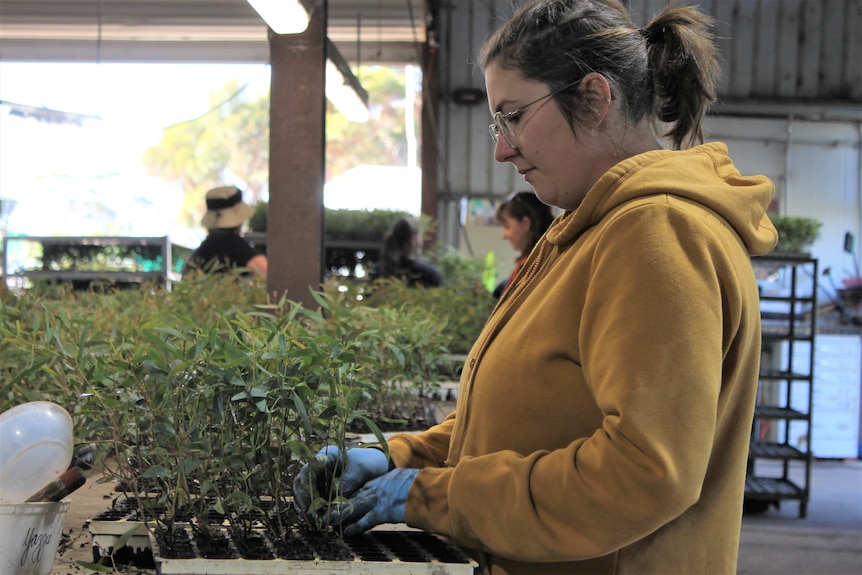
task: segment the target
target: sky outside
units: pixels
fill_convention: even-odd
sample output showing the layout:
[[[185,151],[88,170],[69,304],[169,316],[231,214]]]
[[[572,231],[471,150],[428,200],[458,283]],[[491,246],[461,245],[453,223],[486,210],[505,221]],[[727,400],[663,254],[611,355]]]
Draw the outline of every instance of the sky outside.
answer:
[[[211,110],[210,95],[231,80],[250,85],[245,89],[255,96],[269,89],[269,67],[264,65],[180,64],[68,64],[0,63],[0,101],[101,118],[84,121],[81,126],[52,124],[10,114],[10,105],[0,105],[0,197],[17,202],[7,221],[0,216],[0,232],[5,225],[7,233],[40,236],[72,235],[171,236],[174,241],[192,246],[201,240],[205,230],[179,227],[178,220],[182,202],[182,188],[146,174],[141,159],[146,148],[158,144],[164,127],[196,118]],[[406,167],[361,166],[327,183],[326,206],[343,209],[401,209],[418,214],[420,203],[420,168]]]
[[[82,126],[51,124],[9,115],[10,106],[0,106],[0,197],[12,199],[18,202],[7,223],[8,232],[35,235],[164,235],[198,237],[202,231],[177,229],[175,224],[182,200],[180,187],[146,175],[141,159],[146,148],[159,143],[162,129],[175,123],[196,118],[210,109],[209,95],[231,79],[246,83],[254,93],[268,89],[269,69],[265,65],[160,64],[50,64],[0,63],[0,101],[98,117],[102,120],[85,120]]]

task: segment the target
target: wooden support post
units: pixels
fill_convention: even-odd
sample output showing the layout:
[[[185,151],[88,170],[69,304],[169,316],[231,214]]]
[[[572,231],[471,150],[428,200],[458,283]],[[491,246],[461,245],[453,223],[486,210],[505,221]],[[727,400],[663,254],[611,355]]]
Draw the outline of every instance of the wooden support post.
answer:
[[[267,231],[267,252],[269,260],[268,291],[276,300],[283,296],[311,308],[316,306],[310,292],[319,288],[323,279],[324,261],[323,234],[324,218],[323,187],[325,176],[325,83],[327,3],[323,2],[313,10],[309,26],[303,34],[278,35],[270,31],[271,81],[269,196]]]

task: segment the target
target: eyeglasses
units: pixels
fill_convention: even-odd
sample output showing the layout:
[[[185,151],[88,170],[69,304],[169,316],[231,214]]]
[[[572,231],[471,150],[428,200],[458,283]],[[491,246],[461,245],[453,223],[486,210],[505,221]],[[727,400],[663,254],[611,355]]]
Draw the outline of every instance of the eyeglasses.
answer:
[[[492,139],[496,144],[501,134],[508,144],[513,148],[518,148],[515,138],[513,127],[510,122],[518,119],[525,109],[543,100],[554,96],[578,83],[578,80],[551,92],[528,103],[515,110],[504,114],[502,111],[498,111],[493,114],[493,121],[488,127]]]

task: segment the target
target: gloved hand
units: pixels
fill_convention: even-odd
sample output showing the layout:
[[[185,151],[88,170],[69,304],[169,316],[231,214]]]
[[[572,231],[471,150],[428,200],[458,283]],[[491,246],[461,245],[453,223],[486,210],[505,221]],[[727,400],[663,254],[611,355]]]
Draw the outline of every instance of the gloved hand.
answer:
[[[343,531],[345,536],[357,535],[377,525],[385,523],[400,523],[405,521],[405,508],[408,495],[419,469],[397,468],[368,482],[349,498],[348,502],[340,504],[330,515],[330,525],[340,524],[347,527]]]
[[[313,507],[316,499],[322,498],[328,501],[337,493],[345,497],[350,495],[368,481],[387,472],[390,464],[382,450],[371,448],[351,448],[344,452],[335,446],[327,446],[319,451],[314,459],[305,464],[295,478],[293,486],[294,505],[299,513],[313,522],[317,509]],[[333,479],[339,479],[339,485],[333,490]]]

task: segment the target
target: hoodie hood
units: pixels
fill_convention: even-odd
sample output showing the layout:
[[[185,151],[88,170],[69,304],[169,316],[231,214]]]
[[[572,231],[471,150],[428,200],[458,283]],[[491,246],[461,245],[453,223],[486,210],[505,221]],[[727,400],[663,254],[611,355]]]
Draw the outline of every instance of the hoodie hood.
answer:
[[[742,176],[728,155],[726,144],[712,143],[685,150],[658,150],[638,155],[620,162],[599,179],[576,210],[562,216],[548,232],[547,238],[552,244],[563,245],[573,242],[583,231],[599,222],[609,212],[620,205],[642,197],[663,194],[669,194],[698,203],[722,217],[738,233],[750,256],[766,254],[774,248],[778,238],[778,233],[765,213],[774,193],[774,184],[766,176]]]

